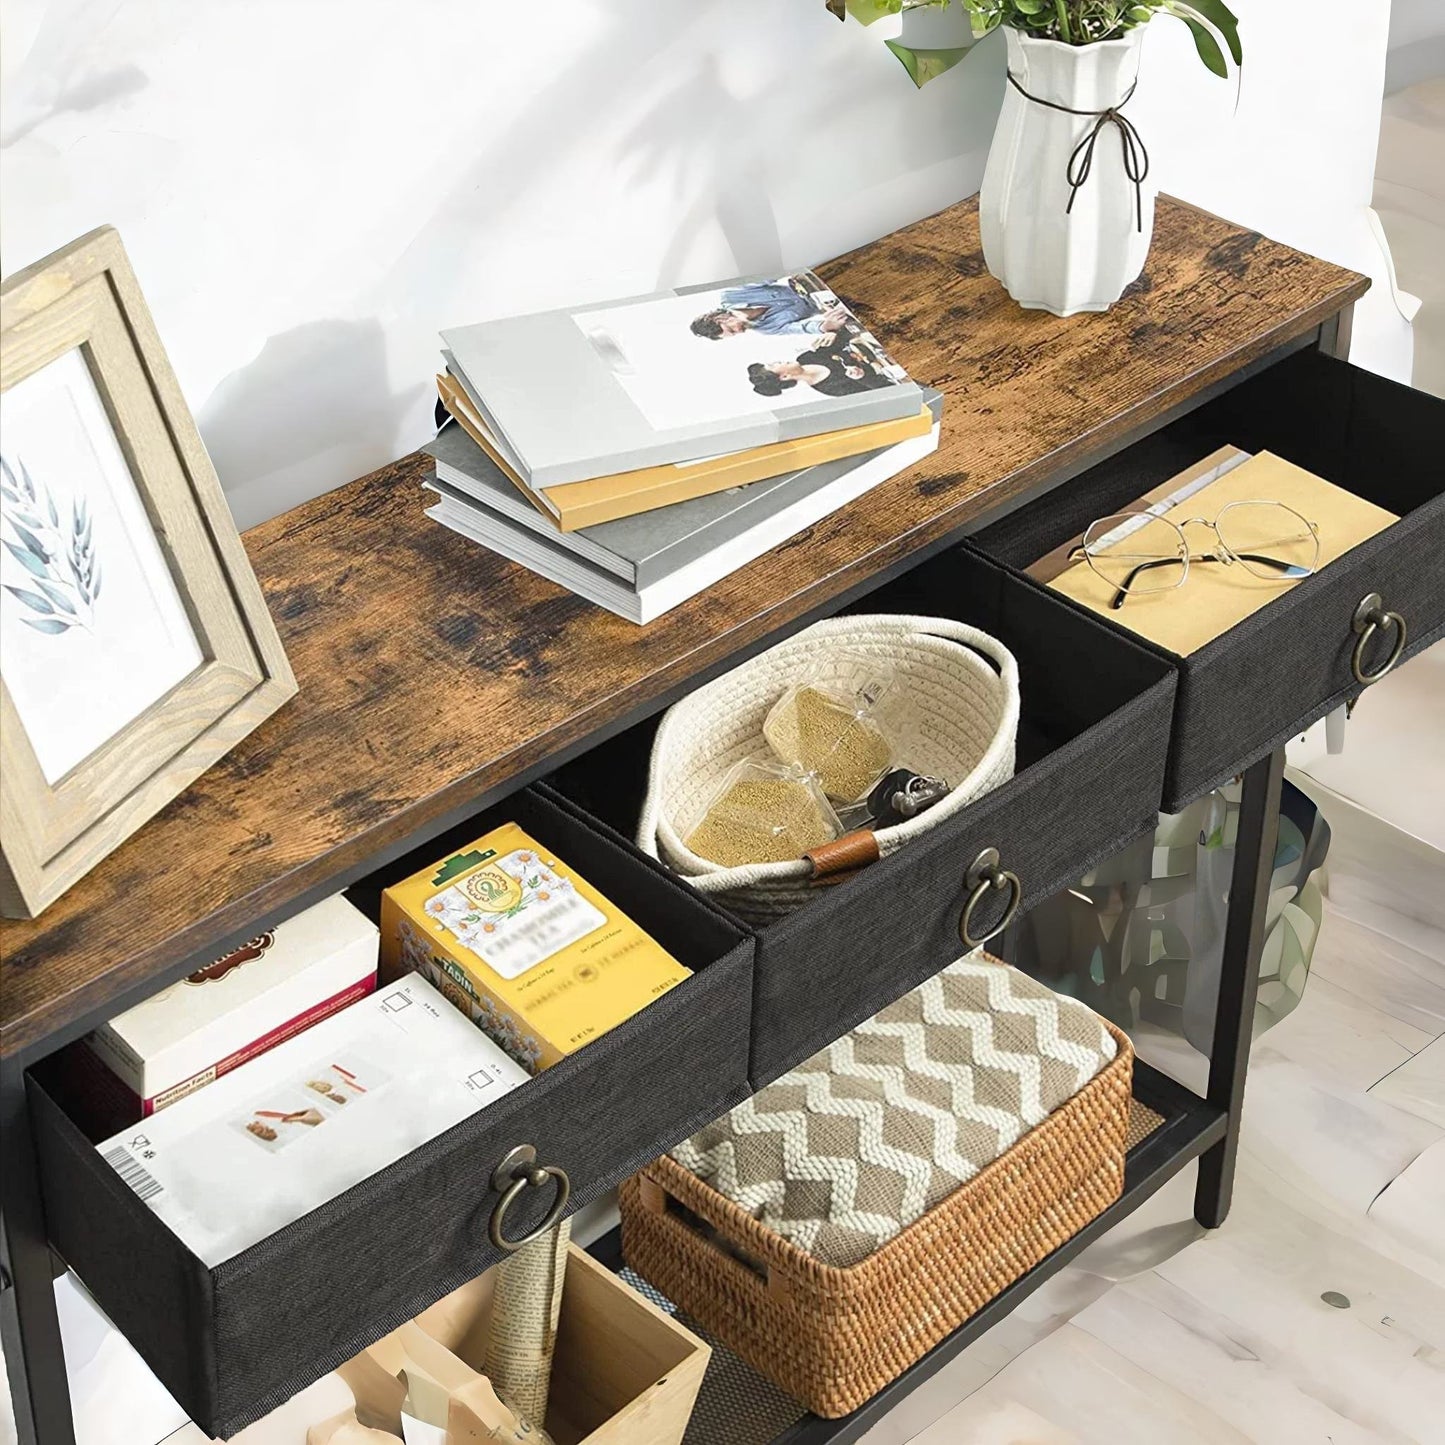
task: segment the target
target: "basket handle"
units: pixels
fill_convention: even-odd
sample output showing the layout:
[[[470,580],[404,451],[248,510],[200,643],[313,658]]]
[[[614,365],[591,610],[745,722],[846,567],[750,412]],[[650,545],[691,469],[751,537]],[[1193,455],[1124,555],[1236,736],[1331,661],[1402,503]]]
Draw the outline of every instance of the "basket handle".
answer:
[[[813,868],[813,881],[820,885],[833,885],[846,881],[881,856],[876,833],[868,829],[859,829],[807,851],[804,855]]]
[[[639,1176],[641,1206],[650,1213],[671,1223],[673,1227],[684,1230],[713,1252],[750,1287],[765,1289],[770,1298],[780,1302],[791,1298],[792,1288],[787,1276],[767,1263],[756,1259],[728,1240],[719,1227],[693,1212],[660,1181],[644,1170]]]

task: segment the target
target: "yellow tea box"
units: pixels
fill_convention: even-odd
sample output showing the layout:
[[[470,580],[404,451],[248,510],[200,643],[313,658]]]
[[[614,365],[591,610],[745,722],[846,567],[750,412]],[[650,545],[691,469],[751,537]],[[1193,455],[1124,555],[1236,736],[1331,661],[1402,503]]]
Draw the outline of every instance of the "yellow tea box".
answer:
[[[510,823],[493,830],[458,853],[384,891],[381,920],[383,966],[396,971],[418,970],[515,1060],[531,1071],[546,1068],[636,1013],[690,974],[623,912],[515,825]]]

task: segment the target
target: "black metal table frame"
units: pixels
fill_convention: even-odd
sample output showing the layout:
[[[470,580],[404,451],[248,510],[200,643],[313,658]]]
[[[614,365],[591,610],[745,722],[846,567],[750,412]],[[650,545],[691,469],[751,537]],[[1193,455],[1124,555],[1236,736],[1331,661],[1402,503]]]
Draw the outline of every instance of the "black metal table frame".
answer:
[[[1162,1156],[1149,1150],[1147,1169],[1103,1217],[1042,1262],[868,1404],[842,1421],[805,1420],[782,1437],[778,1445],[805,1445],[856,1440],[903,1396],[1013,1307],[1106,1227],[1122,1218],[1195,1157],[1200,1160],[1194,1215],[1206,1228],[1219,1226],[1230,1204],[1284,762],[1282,749],[1257,760],[1244,774],[1237,847],[1230,893],[1208,1088],[1203,1101],[1211,1116],[1194,1113],[1194,1131]],[[0,1061],[0,1319],[0,1331],[20,1445],[74,1445],[74,1426],[53,1282],[62,1266],[49,1247],[26,1097],[25,1071],[38,1060],[176,980],[204,960],[189,959],[161,973],[120,1002],[83,1017],[33,1047]],[[1087,455],[1081,455],[1041,483],[865,580],[817,609],[650,702],[573,748],[513,777],[503,788],[469,803],[461,816],[444,818],[387,851],[400,855],[614,734],[668,705],[680,695],[816,619],[836,611],[1027,502],[1053,489],[1295,351],[1315,347],[1338,357],[1348,353],[1351,309],[1347,307],[1316,330],[1287,343]],[[303,894],[274,923],[320,900]],[[355,870],[356,878],[388,861],[379,856]],[[333,892],[355,878],[339,878],[323,891]]]

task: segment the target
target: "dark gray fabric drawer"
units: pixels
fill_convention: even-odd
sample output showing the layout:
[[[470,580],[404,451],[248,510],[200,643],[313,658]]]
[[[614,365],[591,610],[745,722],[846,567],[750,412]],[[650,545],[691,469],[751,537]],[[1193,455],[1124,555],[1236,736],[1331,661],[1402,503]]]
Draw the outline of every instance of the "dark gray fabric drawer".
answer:
[[[489,1182],[494,1167],[517,1144],[535,1145],[539,1162],[564,1167],[572,1182],[571,1208],[579,1207],[746,1095],[754,943],[737,925],[564,801],[527,789],[353,891],[363,906],[387,883],[503,821],[515,820],[633,916],[696,974],[619,1027],[383,1171],[215,1269],[203,1266],[102,1161],[68,1106],[64,1056],[41,1064],[28,1080],[51,1240],[141,1355],[203,1429],[228,1437],[497,1259],[487,1228],[498,1197]],[[506,1219],[509,1236],[533,1225],[552,1202],[550,1191],[526,1191],[540,1196]]]
[[[970,545],[1018,570],[1082,531],[1093,518],[1110,514],[1217,447],[1231,443],[1251,452],[1271,451],[1397,514],[1402,520],[1291,588],[1257,614],[1187,657],[1170,656],[1181,674],[1163,805],[1176,812],[1363,689],[1352,674],[1351,657],[1357,638],[1351,624],[1359,602],[1373,591],[1408,623],[1407,658],[1445,634],[1445,402],[1313,351],[1297,353],[972,538]],[[1378,666],[1393,638],[1384,638],[1366,664]]]
[[[1174,697],[1175,672],[1168,662],[1015,578],[986,559],[955,548],[858,602],[853,610],[943,616],[969,622],[996,636],[1017,655],[1021,677],[1022,715],[1016,777],[895,855],[875,863],[844,883],[819,888],[814,902],[758,933],[751,1074],[754,1088],[764,1085],[964,953],[958,927],[966,895],[964,873],[982,848],[993,846],[1021,882],[1025,908],[1073,881],[1097,861],[1155,824]],[[624,831],[634,831],[655,723],[648,723],[604,745],[555,775],[551,783]],[[987,929],[1004,906],[1001,895],[977,925]]]

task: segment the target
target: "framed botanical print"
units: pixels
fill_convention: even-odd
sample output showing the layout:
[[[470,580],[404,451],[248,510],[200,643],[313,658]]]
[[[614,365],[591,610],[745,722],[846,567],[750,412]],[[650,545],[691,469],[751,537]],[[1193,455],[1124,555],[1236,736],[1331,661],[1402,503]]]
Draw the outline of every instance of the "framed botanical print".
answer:
[[[0,290],[0,912],[15,918],[36,915],[296,692],[296,684],[208,456],[175,379],[116,231],[103,227],[4,282]]]

